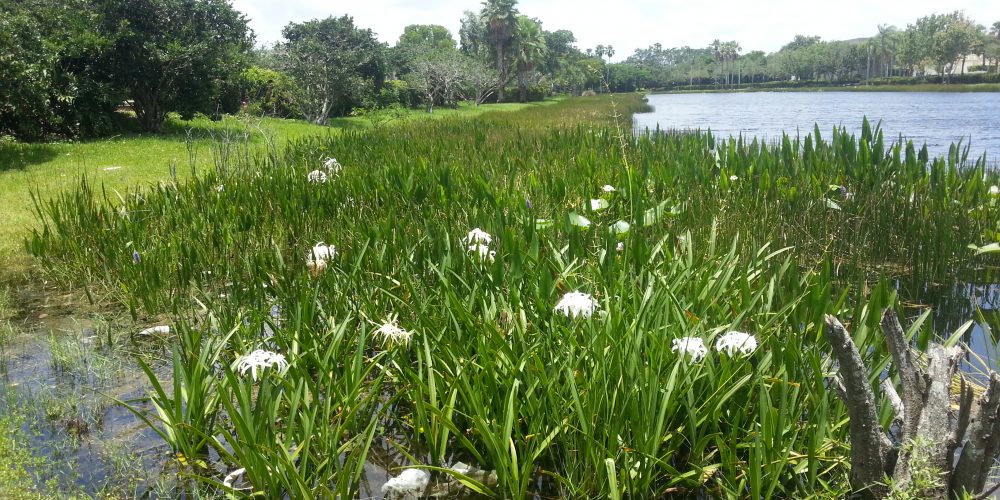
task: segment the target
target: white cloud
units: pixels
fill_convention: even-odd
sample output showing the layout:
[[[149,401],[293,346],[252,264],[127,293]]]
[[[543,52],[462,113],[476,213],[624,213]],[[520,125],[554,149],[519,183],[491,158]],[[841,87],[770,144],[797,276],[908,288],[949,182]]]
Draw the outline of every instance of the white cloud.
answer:
[[[821,36],[825,40],[849,39],[875,35],[878,24],[890,24],[902,28],[924,15],[962,10],[975,21],[987,26],[1000,19],[994,0],[891,0],[887,1],[841,0],[836,2],[780,0],[746,1],[720,0],[710,3],[675,0],[638,0],[612,4],[606,1],[582,0],[521,0],[518,5],[520,13],[541,19],[546,30],[568,29],[574,32],[581,50],[601,44],[614,46],[617,60],[625,58],[635,50],[658,42],[667,47],[686,45],[697,47],[707,46],[714,38],[739,41],[744,51],[756,50],[775,51],[797,34]],[[473,0],[430,0],[421,2],[402,0],[337,1],[307,0],[233,0],[234,7],[247,14],[260,44],[281,40],[281,29],[289,23],[330,16],[351,15],[358,26],[372,29],[382,41],[393,45],[407,24],[439,24],[449,28],[457,39],[463,10],[479,10],[482,4]]]

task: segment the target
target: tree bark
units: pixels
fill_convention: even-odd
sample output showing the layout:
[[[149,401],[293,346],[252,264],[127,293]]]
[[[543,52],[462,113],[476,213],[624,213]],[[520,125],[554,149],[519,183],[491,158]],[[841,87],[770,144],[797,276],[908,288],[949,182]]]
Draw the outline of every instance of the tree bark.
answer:
[[[1000,419],[997,414],[1000,409],[1000,376],[992,372],[986,393],[980,399],[970,432],[951,479],[951,489],[953,493],[982,491],[984,487],[998,450],[1000,450]]]
[[[883,498],[890,492],[885,485],[886,455],[885,436],[878,419],[873,390],[868,382],[867,373],[856,346],[843,326],[834,316],[826,315],[824,334],[831,346],[839,365],[839,372],[845,386],[847,399],[846,403],[850,418],[849,424],[851,440],[851,465],[850,480],[852,487],[867,498]]]

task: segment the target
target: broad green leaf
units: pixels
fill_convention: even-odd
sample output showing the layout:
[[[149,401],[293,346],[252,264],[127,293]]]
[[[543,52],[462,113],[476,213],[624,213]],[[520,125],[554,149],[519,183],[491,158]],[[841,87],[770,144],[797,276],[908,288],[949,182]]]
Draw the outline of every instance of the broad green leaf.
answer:
[[[587,228],[591,225],[591,221],[585,217],[575,212],[570,212],[568,216],[570,224],[578,227]]]

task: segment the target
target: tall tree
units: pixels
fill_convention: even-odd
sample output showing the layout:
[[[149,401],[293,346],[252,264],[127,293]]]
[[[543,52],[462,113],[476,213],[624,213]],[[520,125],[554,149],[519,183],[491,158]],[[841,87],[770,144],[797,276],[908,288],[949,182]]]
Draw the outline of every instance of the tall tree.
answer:
[[[108,131],[105,126],[116,104],[120,103],[121,97],[115,90],[97,82],[93,61],[99,55],[103,42],[94,28],[101,17],[86,0],[23,0],[18,2],[0,2],[0,135],[10,134],[20,139],[33,140],[53,136],[74,136]]]
[[[167,111],[178,111],[186,115],[201,112],[211,113],[219,111],[222,106],[218,100],[227,81],[236,80],[247,64],[253,38],[245,17],[233,8],[228,0],[94,0],[102,16],[100,30],[109,43],[98,61],[110,84],[125,89],[132,100],[139,123],[147,130],[160,130]]]
[[[526,102],[529,77],[536,67],[544,62],[547,51],[546,39],[538,21],[524,16],[518,16],[515,50],[515,58],[517,73],[519,96],[520,102]]]
[[[491,43],[492,54],[501,83],[498,88],[498,101],[503,101],[505,97],[504,87],[511,81],[511,61],[517,27],[517,20],[518,12],[516,8],[516,0],[486,0],[481,15],[487,30],[487,35]]]
[[[360,105],[365,97],[379,88],[385,79],[385,45],[377,41],[371,29],[361,29],[355,26],[352,17],[346,16],[289,24],[282,32],[286,40],[279,48],[284,68],[296,81],[299,106],[306,119],[317,124],[324,124],[332,113],[346,114],[354,107]]]

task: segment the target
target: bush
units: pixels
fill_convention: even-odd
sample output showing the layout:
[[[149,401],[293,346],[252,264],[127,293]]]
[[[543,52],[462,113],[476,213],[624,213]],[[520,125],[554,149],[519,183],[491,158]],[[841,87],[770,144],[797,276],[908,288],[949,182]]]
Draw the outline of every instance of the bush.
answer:
[[[259,66],[251,66],[241,73],[240,83],[243,105],[242,111],[252,115],[288,118],[297,118],[302,116],[294,100],[295,90],[295,83],[288,74]]]

